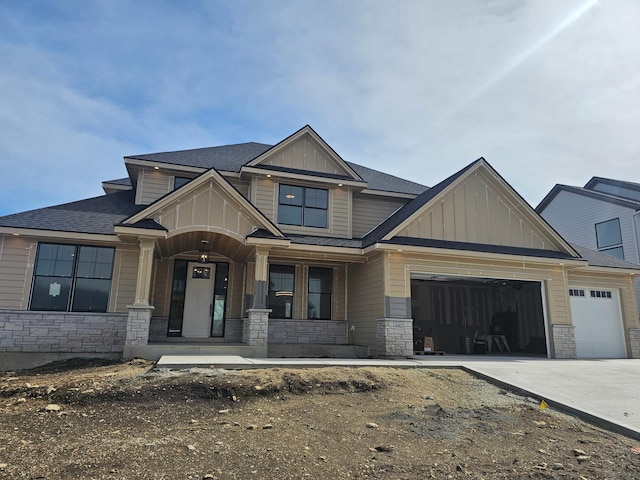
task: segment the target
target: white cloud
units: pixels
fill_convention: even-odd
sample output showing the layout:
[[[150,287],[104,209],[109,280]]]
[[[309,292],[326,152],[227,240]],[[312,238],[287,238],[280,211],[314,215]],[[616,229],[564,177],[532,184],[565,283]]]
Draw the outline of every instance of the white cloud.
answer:
[[[308,122],[346,159],[432,186],[483,154],[529,202],[536,204],[555,183],[583,184],[592,174],[640,181],[635,164],[638,153],[640,82],[640,6],[633,0],[555,2],[551,1],[497,0],[486,2],[452,1],[204,2],[90,2],[81,10],[73,1],[43,5],[26,2],[0,7],[0,57],[4,59],[0,80],[0,132],[0,163],[9,186],[0,193],[0,214],[79,198],[100,193],[100,181],[124,175],[122,155],[250,141],[277,142]]]

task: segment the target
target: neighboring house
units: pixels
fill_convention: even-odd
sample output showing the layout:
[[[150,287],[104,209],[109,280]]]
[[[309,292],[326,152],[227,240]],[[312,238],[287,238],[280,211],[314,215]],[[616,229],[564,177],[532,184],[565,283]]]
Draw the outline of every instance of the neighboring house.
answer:
[[[556,184],[535,209],[565,239],[571,242],[618,258],[634,264],[640,264],[640,184],[636,183],[597,177],[592,177],[583,188]],[[640,278],[635,281],[636,295],[640,300]]]
[[[483,158],[478,160],[431,188],[345,161],[308,125],[274,146],[254,143],[125,157],[128,178],[103,183],[106,196],[0,217],[0,358],[6,368],[82,355],[155,358],[170,353],[231,353],[255,356],[346,356],[404,357],[413,355],[414,341],[430,334],[437,350],[455,353],[471,335],[503,336],[513,353],[535,353],[557,358],[581,356],[640,357],[640,331],[632,279],[639,269],[615,258],[570,245],[539,216]],[[585,303],[584,316],[610,305],[618,326],[606,337],[588,341],[574,331],[574,296]]]

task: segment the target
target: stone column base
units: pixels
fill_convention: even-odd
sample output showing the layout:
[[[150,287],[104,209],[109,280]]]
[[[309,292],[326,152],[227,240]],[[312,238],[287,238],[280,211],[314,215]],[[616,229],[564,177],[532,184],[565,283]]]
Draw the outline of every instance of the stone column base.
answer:
[[[577,356],[574,329],[574,325],[552,325],[554,353],[554,358],[561,359],[575,359]]]
[[[628,330],[630,349],[631,358],[636,358],[634,359],[640,358],[640,328],[629,328]]]
[[[377,356],[390,358],[397,357],[413,357],[413,319],[385,318],[377,318],[377,334],[376,338]]]
[[[149,337],[150,321],[154,307],[149,305],[131,305],[127,307],[129,311],[127,322],[125,344],[123,354],[123,358],[132,358],[131,350],[137,347],[142,347],[148,344]]]
[[[243,324],[243,343],[252,346],[267,346],[268,340],[268,333],[269,313],[273,310],[267,309],[247,309],[248,318],[245,318]]]

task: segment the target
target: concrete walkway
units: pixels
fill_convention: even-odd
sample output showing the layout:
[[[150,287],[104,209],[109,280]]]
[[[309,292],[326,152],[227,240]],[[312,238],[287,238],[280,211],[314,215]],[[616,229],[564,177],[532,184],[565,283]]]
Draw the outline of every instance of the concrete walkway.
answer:
[[[382,366],[400,368],[462,368],[497,384],[505,386],[537,399],[546,401],[549,405],[574,414],[609,429],[640,439],[640,360],[565,360],[504,356],[472,356],[458,355],[436,356],[416,356],[410,359],[393,360],[371,359],[244,358],[237,356],[176,356],[162,356],[155,368],[178,368],[209,367],[235,369],[244,368],[294,368],[340,366]]]

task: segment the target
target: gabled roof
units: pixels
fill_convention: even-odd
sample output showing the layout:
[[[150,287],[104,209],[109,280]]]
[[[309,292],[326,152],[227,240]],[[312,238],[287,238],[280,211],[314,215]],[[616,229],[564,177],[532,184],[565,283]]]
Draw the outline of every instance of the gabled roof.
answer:
[[[134,191],[128,190],[69,203],[18,213],[0,217],[0,226],[7,227],[95,234],[114,234],[114,226],[145,207],[140,205],[134,205]]]
[[[408,219],[431,200],[453,183],[465,173],[476,165],[479,161],[485,161],[481,158],[429,189],[425,191],[399,209],[385,221],[380,224],[363,237],[363,246],[368,246],[383,240],[385,236]]]
[[[406,226],[411,220],[421,214],[435,199],[440,197],[452,186],[461,182],[475,171],[482,169],[498,181],[522,208],[524,212],[528,211],[530,215],[542,230],[548,232],[549,238],[555,242],[556,247],[568,252],[570,256],[577,257],[577,252],[542,218],[530,206],[513,188],[484,158],[481,157],[475,161],[425,192],[406,204],[363,238],[363,246],[367,247],[375,243],[386,241],[392,243],[396,239],[395,235],[399,235],[402,227]]]
[[[640,202],[634,201],[614,195],[585,188],[556,184],[548,194],[542,200],[535,209],[537,213],[542,213],[556,196],[563,191],[580,195],[620,206],[636,210],[640,210]]]
[[[276,146],[259,143],[251,142],[231,145],[176,151],[126,156],[125,163],[129,160],[141,160],[179,166],[192,167],[205,169],[214,168],[221,172],[240,172],[243,166],[250,163]],[[343,160],[327,145],[329,151],[333,152],[356,177],[367,183],[367,189],[415,195],[424,192],[428,187],[399,177]],[[262,164],[259,168],[274,168]],[[298,135],[302,129],[293,134]]]
[[[275,145],[270,149],[245,164],[249,167],[258,167],[274,151],[287,146],[306,135],[310,137],[325,150],[334,163],[342,167],[345,171],[349,173],[348,177],[352,180],[359,181],[364,181],[335,151],[331,146],[320,137],[310,125],[306,125]]]
[[[263,228],[277,237],[283,237],[284,235],[276,225],[270,220],[255,206],[250,202],[232,185],[218,172],[213,167],[177,189],[170,192],[149,205],[144,206],[132,215],[121,222],[122,226],[130,226],[143,225],[142,228],[150,228],[140,223],[141,221],[152,220],[152,216],[159,212],[162,208],[195,190],[208,181],[212,180],[224,190],[226,195],[232,198],[246,210],[251,217],[259,222]]]

